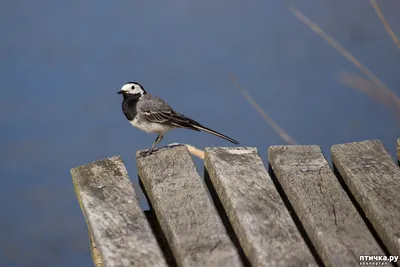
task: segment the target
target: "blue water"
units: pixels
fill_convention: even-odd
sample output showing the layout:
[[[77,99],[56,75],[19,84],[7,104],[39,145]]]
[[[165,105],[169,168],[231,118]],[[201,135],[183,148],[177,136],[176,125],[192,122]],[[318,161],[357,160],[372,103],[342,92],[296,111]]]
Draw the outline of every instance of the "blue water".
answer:
[[[0,109],[0,266],[17,267],[92,266],[87,237],[87,229],[76,199],[69,172],[70,168],[115,155],[122,155],[133,183],[138,185],[134,157],[136,150],[150,147],[155,137],[138,131],[126,121],[120,109],[121,97],[116,93],[125,81],[138,80],[148,91],[165,99],[178,111],[236,139],[244,146],[257,146],[266,164],[268,146],[285,143],[246,101],[231,81],[234,75],[273,119],[299,143],[320,145],[329,160],[329,147],[334,144],[369,139],[381,139],[394,158],[396,139],[400,137],[398,119],[390,109],[365,95],[338,82],[339,72],[359,72],[356,68],[290,12],[286,5],[292,4],[335,38],[363,63],[379,76],[391,89],[400,95],[400,51],[389,37],[367,0],[253,1],[125,1],[63,1],[51,0],[29,1],[2,1],[0,5],[0,76],[1,86]],[[177,142],[188,143],[198,147],[231,145],[225,141],[204,133],[175,130],[165,136],[162,145]],[[387,0],[378,3],[396,32],[400,36],[400,1]],[[201,161],[195,160],[201,173]],[[147,206],[141,194],[143,208]]]

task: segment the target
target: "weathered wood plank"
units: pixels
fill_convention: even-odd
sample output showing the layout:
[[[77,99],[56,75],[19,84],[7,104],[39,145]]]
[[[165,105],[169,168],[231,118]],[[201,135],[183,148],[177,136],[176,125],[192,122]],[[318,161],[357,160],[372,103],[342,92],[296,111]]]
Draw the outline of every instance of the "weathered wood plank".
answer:
[[[234,230],[246,255],[253,266],[317,266],[315,260],[292,219],[262,162],[256,148],[205,148],[205,166],[214,187],[228,216]]]
[[[397,158],[400,163],[400,137],[397,141]]]
[[[149,199],[179,266],[188,266],[192,267],[199,266],[242,266],[237,249],[233,244],[214,206],[211,198],[203,180],[199,176],[186,146],[177,146],[159,149],[151,155],[143,158],[137,153],[137,162],[139,175]]]
[[[89,236],[91,252],[93,262],[95,266],[96,267],[104,267],[102,260],[101,255],[99,251],[91,233],[89,229]]]
[[[120,157],[113,157],[106,159],[97,161],[80,167],[74,168],[71,171],[76,193],[89,228],[95,243],[102,257],[102,262],[105,267],[109,267],[116,266],[120,267],[127,266],[167,266],[161,251],[144,214],[141,209],[135,193],[122,160]]]
[[[166,238],[159,223],[155,214],[154,215],[154,210],[145,210],[144,212],[147,219],[150,225],[157,240],[157,241],[161,248],[163,252],[164,257],[169,267],[175,267],[178,265],[177,264],[170,247]],[[142,188],[142,184],[140,183],[140,184]],[[148,203],[150,204],[149,200]]]
[[[362,218],[332,171],[319,146],[273,146],[269,148],[269,162],[275,174],[303,225],[308,235],[326,266],[359,266],[359,255],[384,255],[383,251],[375,240]]]
[[[347,186],[362,209],[387,248],[392,255],[400,255],[400,170],[396,165],[379,140],[372,140],[345,144],[334,145],[331,149],[334,164],[341,175]]]

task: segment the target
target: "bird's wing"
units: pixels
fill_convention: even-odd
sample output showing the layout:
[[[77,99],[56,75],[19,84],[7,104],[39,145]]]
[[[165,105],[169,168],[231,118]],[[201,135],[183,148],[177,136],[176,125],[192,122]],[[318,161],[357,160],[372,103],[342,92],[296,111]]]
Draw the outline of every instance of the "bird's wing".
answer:
[[[146,120],[150,122],[164,124],[168,124],[169,120],[170,122],[171,112],[165,111],[144,110],[143,110],[142,109],[141,118]]]
[[[235,144],[239,144],[237,141],[227,136],[213,130],[202,125],[196,121],[189,118],[179,113],[174,111],[166,102],[159,98],[148,94],[142,97],[138,104],[137,108],[140,113],[141,119],[147,120],[149,122],[158,123],[175,127],[184,128],[196,131],[204,131],[217,136],[225,139]]]
[[[168,125],[175,127],[187,128],[192,130],[199,131],[198,129],[192,126],[193,121],[179,113],[174,111],[166,102],[159,98],[154,96],[142,98],[138,105],[138,109],[140,109],[140,114],[141,118],[150,122],[163,124]]]

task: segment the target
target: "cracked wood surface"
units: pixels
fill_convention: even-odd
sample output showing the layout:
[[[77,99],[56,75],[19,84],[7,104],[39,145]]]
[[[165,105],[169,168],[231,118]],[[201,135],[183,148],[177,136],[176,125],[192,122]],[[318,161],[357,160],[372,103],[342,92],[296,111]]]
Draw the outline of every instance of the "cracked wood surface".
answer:
[[[332,171],[319,146],[291,146],[283,145],[269,147],[269,161],[272,168],[283,189],[312,242],[326,266],[359,266],[359,255],[384,255],[383,251],[375,240],[362,218]]]
[[[205,148],[205,166],[208,172],[210,179],[227,214],[234,230],[246,255],[253,267],[260,266],[317,266],[316,262],[291,217],[273,182],[268,174],[256,148]]]
[[[379,140],[371,140],[366,141],[335,145],[331,149],[334,164],[340,173],[343,179],[376,231],[392,255],[400,255],[400,170]]]
[[[168,242],[179,266],[225,266],[230,267],[243,266],[237,250],[230,238],[218,214],[204,181],[199,175],[187,148],[183,145],[158,149],[151,155],[143,158],[138,151],[137,159],[138,172],[143,185]]]
[[[71,169],[72,177],[77,197],[86,220],[96,250],[94,260],[99,264],[99,257],[97,250],[101,253],[101,262],[104,267],[114,267],[136,266],[140,267],[155,266],[167,266],[160,248],[154,236],[146,218],[140,207],[135,193],[122,160],[120,157],[116,156]]]

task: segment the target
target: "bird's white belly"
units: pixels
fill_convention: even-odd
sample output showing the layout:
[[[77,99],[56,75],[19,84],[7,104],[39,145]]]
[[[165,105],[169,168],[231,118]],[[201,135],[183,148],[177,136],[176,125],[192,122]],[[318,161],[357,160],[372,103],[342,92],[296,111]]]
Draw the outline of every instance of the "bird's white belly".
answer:
[[[139,122],[136,118],[132,121],[129,122],[135,127],[139,129],[148,133],[158,133],[158,134],[167,132],[167,131],[171,130],[171,127],[169,126],[164,125],[156,123],[148,122]]]

